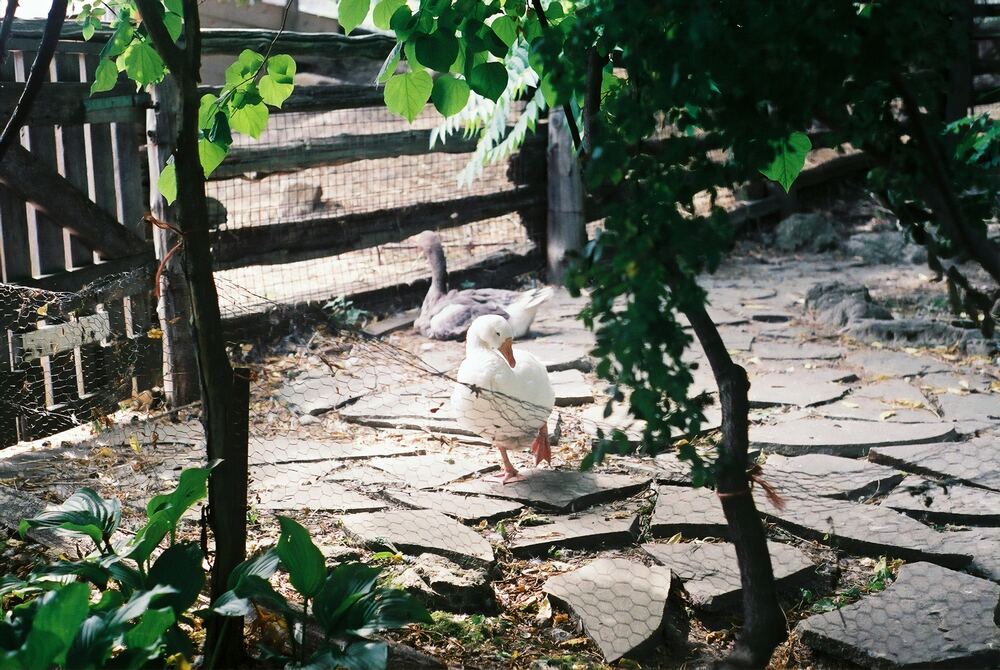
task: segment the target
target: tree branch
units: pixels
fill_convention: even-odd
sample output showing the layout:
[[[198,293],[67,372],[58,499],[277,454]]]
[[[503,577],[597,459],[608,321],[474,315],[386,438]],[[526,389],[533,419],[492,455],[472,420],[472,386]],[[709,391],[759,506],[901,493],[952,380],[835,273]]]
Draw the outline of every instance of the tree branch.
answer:
[[[4,157],[10,146],[18,140],[20,131],[26,121],[47,74],[59,40],[67,9],[68,0],[53,0],[35,58],[21,95],[0,137],[0,161]],[[10,21],[5,20],[3,30],[9,30]]]
[[[7,55],[7,43],[11,33],[16,10],[18,7],[18,0],[8,0],[3,21],[2,27],[0,27],[0,66],[2,64]]]
[[[582,151],[582,140],[570,103],[563,103],[563,108],[574,145],[577,151]],[[533,5],[539,20],[541,26],[544,32],[548,33],[550,29],[550,25],[541,5],[541,0],[533,0]]]
[[[143,23],[153,41],[154,45],[169,69],[174,76],[180,77],[185,75],[185,56],[184,51],[174,43],[163,21],[163,5],[157,0],[136,0],[136,4],[139,10]],[[189,18],[185,17],[185,28]]]

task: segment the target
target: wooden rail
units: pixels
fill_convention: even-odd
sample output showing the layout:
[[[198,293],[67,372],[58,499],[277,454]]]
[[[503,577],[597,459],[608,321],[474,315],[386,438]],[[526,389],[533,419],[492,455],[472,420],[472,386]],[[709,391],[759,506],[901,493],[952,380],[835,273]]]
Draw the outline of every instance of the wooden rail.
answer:
[[[417,205],[350,214],[329,218],[218,231],[214,235],[213,254],[217,270],[244,266],[280,264],[336,255],[387,243],[397,242],[427,229],[453,227],[516,212],[536,221],[542,222],[545,204],[544,192],[532,188],[456,199],[442,202],[430,202]]]

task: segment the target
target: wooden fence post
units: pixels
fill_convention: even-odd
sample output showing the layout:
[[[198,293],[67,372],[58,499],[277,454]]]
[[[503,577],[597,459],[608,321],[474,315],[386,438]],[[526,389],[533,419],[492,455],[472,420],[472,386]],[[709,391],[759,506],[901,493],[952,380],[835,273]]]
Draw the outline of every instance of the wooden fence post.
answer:
[[[160,296],[157,307],[162,334],[164,392],[169,403],[175,408],[199,400],[200,390],[190,326],[190,303],[180,255],[176,252],[165,264],[160,280]],[[167,204],[157,187],[160,171],[172,154],[176,137],[178,112],[178,96],[175,83],[169,77],[153,89],[153,108],[147,111],[147,129],[149,140],[150,212],[161,221],[176,224],[175,208]],[[179,241],[179,237],[172,231],[154,227],[154,241],[157,261],[161,262]]]
[[[548,169],[547,266],[549,283],[561,283],[566,270],[568,253],[582,250],[586,237],[583,203],[584,197],[580,168],[564,113],[560,108],[549,113],[547,161]]]
[[[213,602],[228,589],[228,579],[234,568],[246,558],[247,540],[248,479],[249,459],[249,413],[251,369],[236,367],[233,371],[228,428],[223,446],[222,463],[215,467],[209,481],[209,523],[213,533],[215,552],[211,576],[211,598]],[[240,667],[245,655],[244,642],[244,618],[212,617],[207,626],[205,652],[207,658],[215,657],[211,667],[223,668]]]

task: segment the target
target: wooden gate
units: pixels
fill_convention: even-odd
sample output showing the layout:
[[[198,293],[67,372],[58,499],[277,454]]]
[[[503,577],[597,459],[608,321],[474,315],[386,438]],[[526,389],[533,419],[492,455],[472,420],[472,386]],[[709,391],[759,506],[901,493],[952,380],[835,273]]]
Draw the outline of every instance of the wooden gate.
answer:
[[[0,447],[24,439],[37,439],[96,418],[133,393],[159,383],[160,356],[155,332],[149,337],[154,315],[150,296],[154,261],[148,226],[144,221],[149,181],[145,150],[145,112],[150,100],[125,81],[108,93],[90,98],[89,90],[102,45],[72,40],[61,42],[18,146],[14,146],[0,164],[0,336]],[[9,54],[0,70],[0,118],[8,118],[22,91],[40,36],[41,22],[20,21],[14,25]]]

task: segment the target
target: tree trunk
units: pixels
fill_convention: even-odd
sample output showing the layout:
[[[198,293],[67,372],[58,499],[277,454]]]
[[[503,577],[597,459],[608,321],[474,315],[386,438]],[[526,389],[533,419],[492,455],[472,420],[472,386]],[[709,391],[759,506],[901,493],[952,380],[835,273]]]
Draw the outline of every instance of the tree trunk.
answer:
[[[716,465],[717,488],[739,564],[743,597],[744,623],[734,651],[722,666],[737,668],[762,668],[766,666],[776,646],[787,638],[787,623],[778,602],[764,526],[757,512],[751,492],[748,471],[749,383],[745,369],[733,362],[716,327],[702,305],[683,310],[708,358],[718,387],[722,413],[722,432]]]

